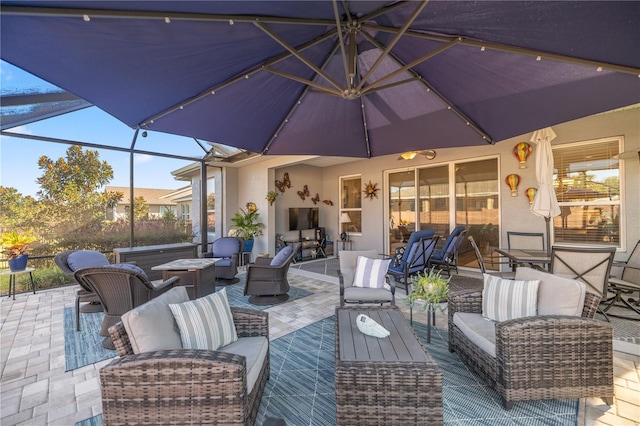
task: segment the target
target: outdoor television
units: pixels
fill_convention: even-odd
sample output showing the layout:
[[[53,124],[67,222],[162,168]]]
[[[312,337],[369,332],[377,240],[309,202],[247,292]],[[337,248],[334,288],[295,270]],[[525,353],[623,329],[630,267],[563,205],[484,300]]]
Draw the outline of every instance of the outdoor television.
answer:
[[[319,224],[319,208],[289,208],[289,231],[301,230],[305,230],[318,228]]]

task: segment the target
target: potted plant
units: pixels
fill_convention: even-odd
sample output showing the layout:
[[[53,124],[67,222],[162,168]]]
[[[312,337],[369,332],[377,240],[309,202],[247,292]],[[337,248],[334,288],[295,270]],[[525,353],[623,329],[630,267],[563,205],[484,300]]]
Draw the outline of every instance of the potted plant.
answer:
[[[428,310],[432,313],[436,308],[443,310],[442,304],[447,301],[449,290],[449,282],[451,277],[445,279],[441,277],[441,270],[435,270],[434,266],[427,272],[419,273],[410,279],[412,291],[407,298],[408,305],[413,307],[418,299],[424,302],[421,307],[422,310]]]
[[[2,253],[7,256],[9,265],[11,271],[21,271],[26,269],[30,244],[37,240],[32,235],[31,231],[20,233],[13,231],[14,232],[2,233]]]
[[[431,342],[431,326],[432,318],[435,326],[435,308],[444,311],[444,304],[447,300],[449,292],[449,282],[451,277],[446,279],[442,278],[440,269],[436,271],[434,266],[427,272],[419,273],[410,279],[410,283],[412,291],[408,295],[407,302],[411,308],[411,314],[416,301],[422,300],[421,310],[427,310],[427,343]]]
[[[272,190],[267,192],[265,199],[268,200],[269,204],[272,205],[278,195],[279,194],[275,191]]]
[[[230,235],[240,237],[245,240],[244,252],[251,252],[253,247],[254,238],[263,234],[264,224],[260,222],[260,215],[254,203],[247,203],[247,210],[240,208],[230,220],[233,224]]]

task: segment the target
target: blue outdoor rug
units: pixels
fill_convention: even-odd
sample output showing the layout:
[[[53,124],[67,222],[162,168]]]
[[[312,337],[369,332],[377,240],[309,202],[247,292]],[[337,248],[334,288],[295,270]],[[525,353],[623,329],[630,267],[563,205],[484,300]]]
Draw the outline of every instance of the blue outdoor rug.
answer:
[[[80,318],[81,331],[77,332],[75,328],[75,308],[67,307],[64,311],[65,364],[65,371],[69,371],[113,357],[117,355],[116,351],[104,349],[102,345],[103,337],[99,335],[104,313],[81,313]],[[244,279],[237,284],[225,286],[230,306],[249,308],[260,310],[267,309],[275,305],[258,306],[248,303],[249,296],[244,296]],[[286,303],[314,294],[308,291],[292,286],[288,294],[290,298]],[[215,289],[220,290],[222,286]]]
[[[265,310],[277,305],[253,305],[248,302],[250,296],[244,296],[244,292],[246,275],[242,274],[237,277],[240,278],[240,282],[232,285],[222,286],[216,286],[216,292],[223,288],[226,288],[230,306],[255,309],[258,310]],[[286,303],[294,301],[313,294],[313,293],[303,289],[291,286],[290,285],[289,298]]]
[[[65,371],[69,371],[107,359],[115,357],[117,354],[115,350],[107,350],[102,347],[103,337],[99,335],[104,315],[102,312],[94,313],[80,313],[80,331],[75,330],[75,307],[64,307],[64,313],[65,364]]]
[[[261,402],[256,425],[260,425],[268,417],[283,418],[288,426],[331,426],[336,425],[334,376],[335,356],[335,322],[333,316],[272,341],[270,349],[271,355],[271,374]],[[426,326],[414,322],[414,329],[440,367],[443,375],[443,394],[444,424],[448,426],[505,425],[545,425],[552,426],[577,424],[578,400],[552,400],[517,402],[510,411],[503,410],[500,396],[462,363],[457,356],[448,351],[448,332],[433,328],[431,344],[426,344]],[[76,423],[82,426],[96,426],[101,424],[101,415]]]

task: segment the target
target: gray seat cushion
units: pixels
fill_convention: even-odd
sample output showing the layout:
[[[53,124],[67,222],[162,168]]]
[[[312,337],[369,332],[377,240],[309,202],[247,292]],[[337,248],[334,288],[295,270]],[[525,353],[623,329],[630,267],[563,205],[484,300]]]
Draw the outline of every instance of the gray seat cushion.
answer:
[[[496,354],[496,349],[495,322],[485,318],[480,314],[475,313],[455,312],[453,319],[454,323],[471,342],[495,358]]]
[[[344,292],[344,297],[345,301],[360,301],[364,302],[373,301],[392,301],[392,293],[388,290],[384,288],[366,288],[356,287],[350,286],[352,287],[345,287]]]
[[[259,374],[268,352],[269,343],[267,338],[263,336],[256,336],[254,337],[243,337],[232,343],[226,346],[219,348],[219,351],[240,355],[246,357],[247,373],[247,392],[250,393],[259,377]]]

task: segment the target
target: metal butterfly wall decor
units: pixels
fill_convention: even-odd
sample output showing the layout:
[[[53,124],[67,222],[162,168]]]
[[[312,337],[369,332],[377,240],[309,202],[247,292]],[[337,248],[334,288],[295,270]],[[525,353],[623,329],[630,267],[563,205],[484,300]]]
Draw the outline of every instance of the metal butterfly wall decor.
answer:
[[[307,198],[306,197],[310,196],[310,193],[307,185],[304,185],[303,190],[304,191],[297,191],[298,194],[303,201]]]
[[[275,186],[279,189],[281,193],[285,192],[286,188],[291,188],[292,186],[289,176],[288,172],[285,172],[284,175],[283,181],[277,180],[275,180]]]

